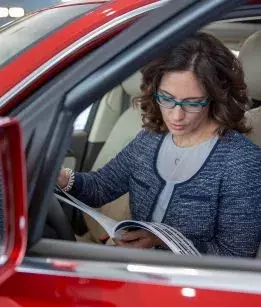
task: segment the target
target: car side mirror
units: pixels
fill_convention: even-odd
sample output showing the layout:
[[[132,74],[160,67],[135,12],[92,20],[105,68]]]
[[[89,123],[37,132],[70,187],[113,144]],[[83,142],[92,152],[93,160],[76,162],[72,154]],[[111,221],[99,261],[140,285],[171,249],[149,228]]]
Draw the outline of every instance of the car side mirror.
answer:
[[[5,118],[0,118],[0,284],[10,276],[14,272],[16,267],[20,264],[24,256],[26,248],[27,232],[27,185],[26,178],[25,161],[21,130],[20,125],[17,119]]]

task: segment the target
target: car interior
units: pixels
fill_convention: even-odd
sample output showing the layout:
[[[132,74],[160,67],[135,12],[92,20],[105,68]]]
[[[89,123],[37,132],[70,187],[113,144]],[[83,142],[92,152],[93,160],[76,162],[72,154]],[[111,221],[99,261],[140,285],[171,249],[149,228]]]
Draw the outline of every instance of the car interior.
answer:
[[[138,71],[106,94],[101,100],[94,103],[77,118],[74,132],[71,140],[71,144],[63,165],[71,168],[77,171],[94,171],[100,168],[112,158],[131,141],[142,128],[141,113],[138,106],[134,106],[133,102],[133,98],[139,95],[140,91],[141,77],[141,73]],[[252,109],[246,112],[246,118],[254,129],[247,136],[250,140],[261,147],[261,123],[260,119],[261,111],[261,97],[259,59],[261,52],[261,21],[257,19],[244,20],[240,19],[232,22],[228,20],[213,23],[201,30],[212,34],[221,40],[240,60],[243,66],[245,73],[245,78],[248,88],[249,96],[252,101]],[[84,218],[80,221],[84,224],[81,231],[75,234],[77,241],[86,242],[113,244],[111,240],[103,241],[107,236],[105,232],[100,225],[87,215],[83,214]],[[128,196],[127,194],[97,210],[110,217],[117,220],[121,220],[130,218],[130,213],[128,205]],[[79,126],[79,119],[81,123]]]

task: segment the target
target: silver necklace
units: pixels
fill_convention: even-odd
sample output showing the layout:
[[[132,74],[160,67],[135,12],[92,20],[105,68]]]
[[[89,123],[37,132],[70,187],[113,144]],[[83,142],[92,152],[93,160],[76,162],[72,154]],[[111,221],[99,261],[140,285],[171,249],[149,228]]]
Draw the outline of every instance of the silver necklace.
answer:
[[[178,165],[180,161],[180,157],[176,157],[174,162],[176,166],[177,165]]]
[[[176,156],[174,160],[174,164],[177,166],[181,161],[184,154],[184,153],[182,150],[178,155],[177,150],[178,152],[178,147],[175,143],[174,138],[173,140],[173,136],[171,136],[173,144],[176,146]]]
[[[183,153],[181,153],[181,154],[176,156],[174,160],[175,165],[178,165],[180,162],[183,155]]]

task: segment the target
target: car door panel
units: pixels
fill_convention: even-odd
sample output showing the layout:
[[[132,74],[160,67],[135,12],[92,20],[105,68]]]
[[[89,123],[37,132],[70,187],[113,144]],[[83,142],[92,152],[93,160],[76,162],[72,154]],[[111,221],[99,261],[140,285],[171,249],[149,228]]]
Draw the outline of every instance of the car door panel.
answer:
[[[88,133],[87,132],[83,130],[84,131],[75,131],[73,134],[70,146],[69,147],[64,161],[63,166],[66,167],[73,169],[74,171],[78,171],[81,169],[81,165],[86,146],[87,146],[88,137]]]

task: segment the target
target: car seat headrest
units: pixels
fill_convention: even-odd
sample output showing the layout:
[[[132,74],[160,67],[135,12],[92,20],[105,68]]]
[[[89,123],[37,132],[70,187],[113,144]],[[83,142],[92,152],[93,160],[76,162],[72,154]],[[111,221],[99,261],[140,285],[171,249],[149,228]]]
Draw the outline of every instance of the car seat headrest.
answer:
[[[138,96],[141,92],[140,88],[142,77],[141,73],[139,71],[137,72],[129,77],[129,78],[122,82],[122,86],[124,90],[129,96],[133,97]]]
[[[261,31],[255,33],[248,38],[244,43],[241,49],[239,54],[239,58],[242,64],[244,71],[246,84],[247,84],[250,97],[255,100],[261,101],[261,72],[260,74],[261,68],[261,63],[260,59],[261,53]]]

